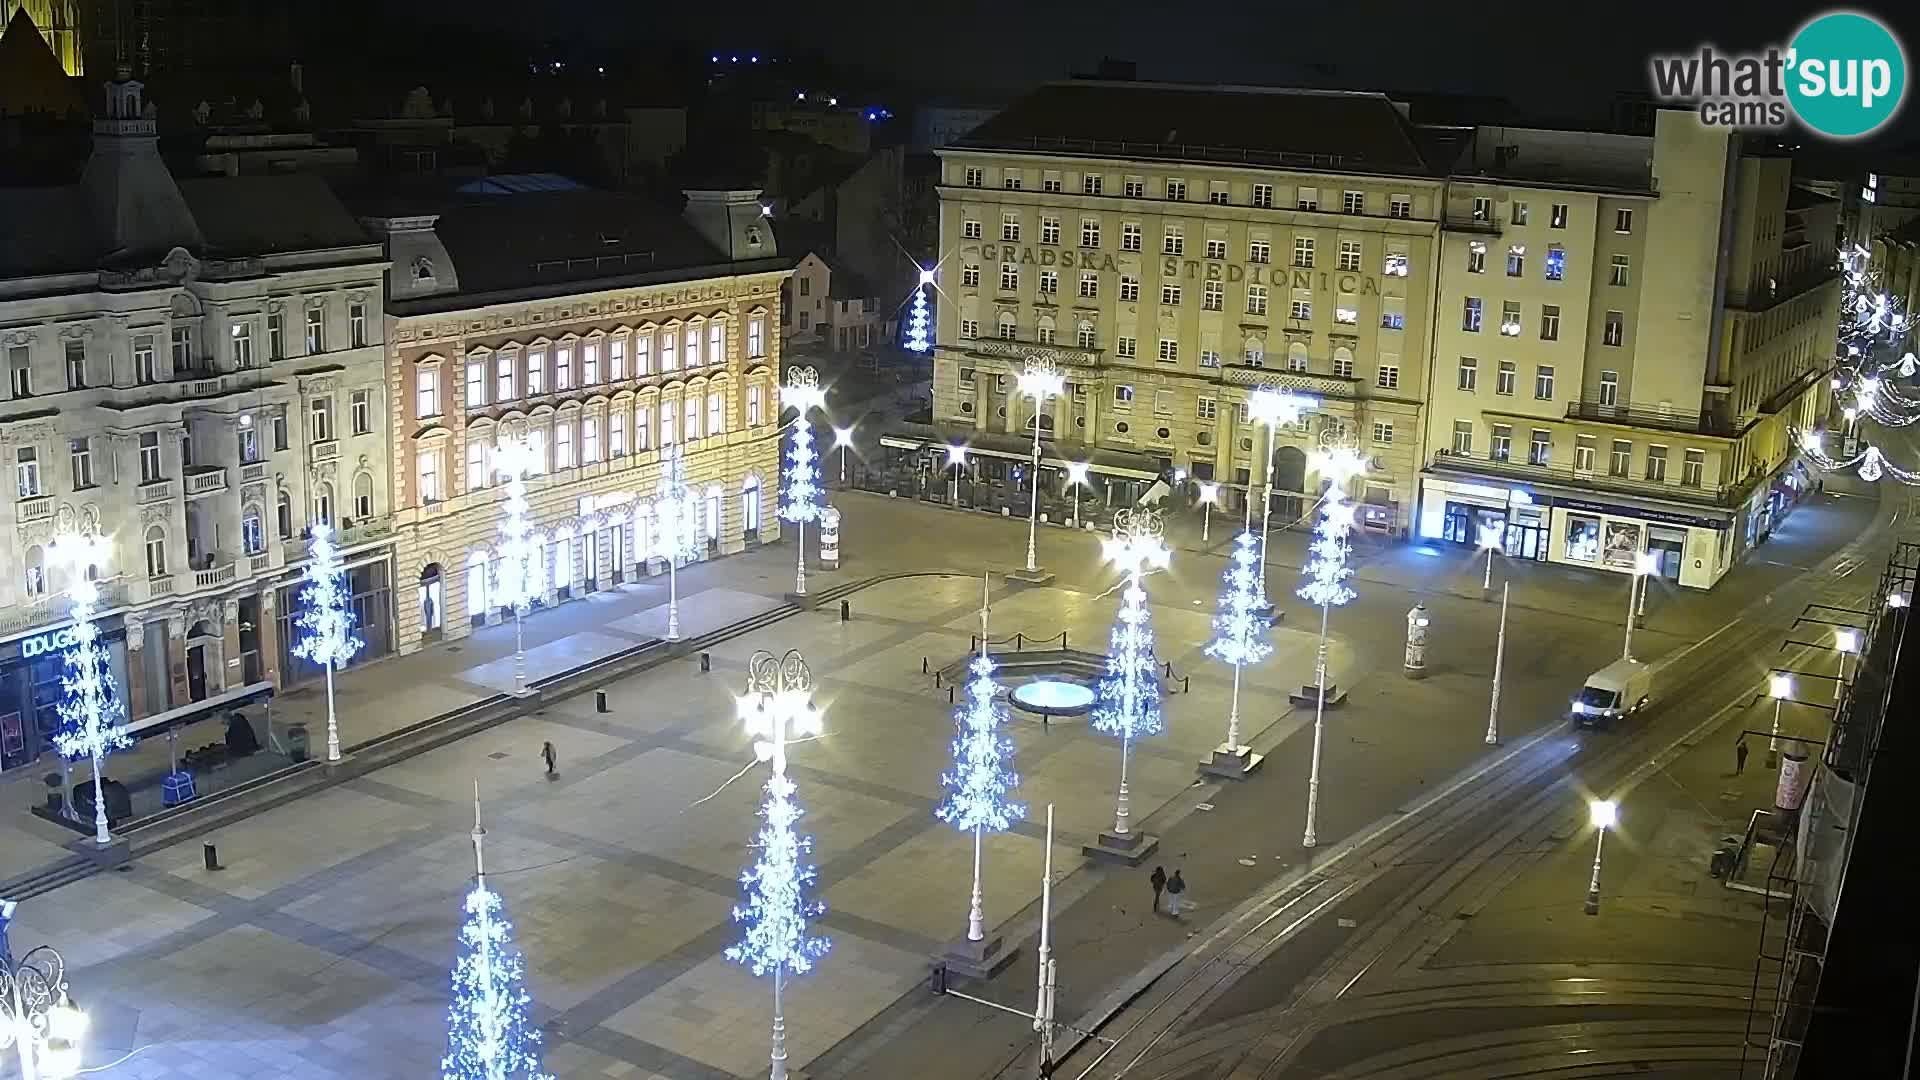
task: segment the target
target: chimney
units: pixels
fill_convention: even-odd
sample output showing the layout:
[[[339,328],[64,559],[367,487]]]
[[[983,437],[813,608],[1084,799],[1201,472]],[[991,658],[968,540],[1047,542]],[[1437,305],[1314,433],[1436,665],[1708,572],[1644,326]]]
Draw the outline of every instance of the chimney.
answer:
[[[733,262],[777,256],[778,250],[770,218],[760,200],[762,189],[696,190],[690,189],[683,192],[686,197],[685,216],[700,235]]]

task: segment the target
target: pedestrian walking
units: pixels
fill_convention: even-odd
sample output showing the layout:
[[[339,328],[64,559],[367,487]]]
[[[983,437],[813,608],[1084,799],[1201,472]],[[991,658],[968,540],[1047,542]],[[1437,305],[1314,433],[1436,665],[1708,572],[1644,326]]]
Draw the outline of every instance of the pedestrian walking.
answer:
[[[1736,742],[1735,751],[1736,763],[1735,777],[1743,774],[1745,765],[1750,751],[1743,734]]]
[[[1153,905],[1153,911],[1157,913],[1160,909],[1162,894],[1168,884],[1168,878],[1163,867],[1156,866],[1150,877],[1150,883],[1154,894]]]
[[[556,763],[557,755],[553,743],[545,740],[542,747],[541,756],[545,764],[546,776],[550,779],[556,778]]]
[[[1176,869],[1166,884],[1169,914],[1177,917],[1188,908],[1185,898],[1186,885],[1180,869]]]

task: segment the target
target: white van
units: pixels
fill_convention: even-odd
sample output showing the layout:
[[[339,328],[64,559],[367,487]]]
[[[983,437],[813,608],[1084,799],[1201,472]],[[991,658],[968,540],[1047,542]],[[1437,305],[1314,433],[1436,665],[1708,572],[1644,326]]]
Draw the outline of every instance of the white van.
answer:
[[[1642,661],[1623,658],[1612,663],[1589,676],[1581,690],[1570,705],[1569,717],[1576,726],[1604,727],[1615,719],[1638,711],[1650,703],[1651,671]]]

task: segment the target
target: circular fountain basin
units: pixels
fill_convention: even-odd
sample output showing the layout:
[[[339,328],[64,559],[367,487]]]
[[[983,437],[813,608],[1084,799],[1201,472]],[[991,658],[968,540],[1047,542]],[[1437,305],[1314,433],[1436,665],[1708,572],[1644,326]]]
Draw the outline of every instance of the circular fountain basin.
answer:
[[[1053,717],[1082,715],[1092,710],[1095,698],[1093,689],[1083,683],[1066,679],[1040,678],[1021,685],[1011,691],[1009,697],[1015,706],[1027,712]]]

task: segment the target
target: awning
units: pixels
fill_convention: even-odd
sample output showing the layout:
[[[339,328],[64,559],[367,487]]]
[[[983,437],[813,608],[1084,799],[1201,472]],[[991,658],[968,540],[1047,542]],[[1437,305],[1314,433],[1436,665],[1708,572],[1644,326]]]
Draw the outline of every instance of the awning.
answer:
[[[227,711],[268,700],[274,696],[275,690],[272,682],[262,681],[231,690],[129,723],[125,729],[128,736],[136,740],[156,735],[164,735],[174,724],[187,725]]]
[[[880,445],[911,451],[933,446],[943,449],[950,445],[964,446],[969,454],[1020,462],[1030,461],[1032,457],[1032,437],[1009,433],[984,431],[969,427],[947,427],[909,423],[897,424],[895,430],[881,435]],[[1062,470],[1070,464],[1085,464],[1091,473],[1126,479],[1152,481],[1160,478],[1159,462],[1149,455],[1100,448],[1064,446],[1043,436],[1041,443],[1041,465]]]

